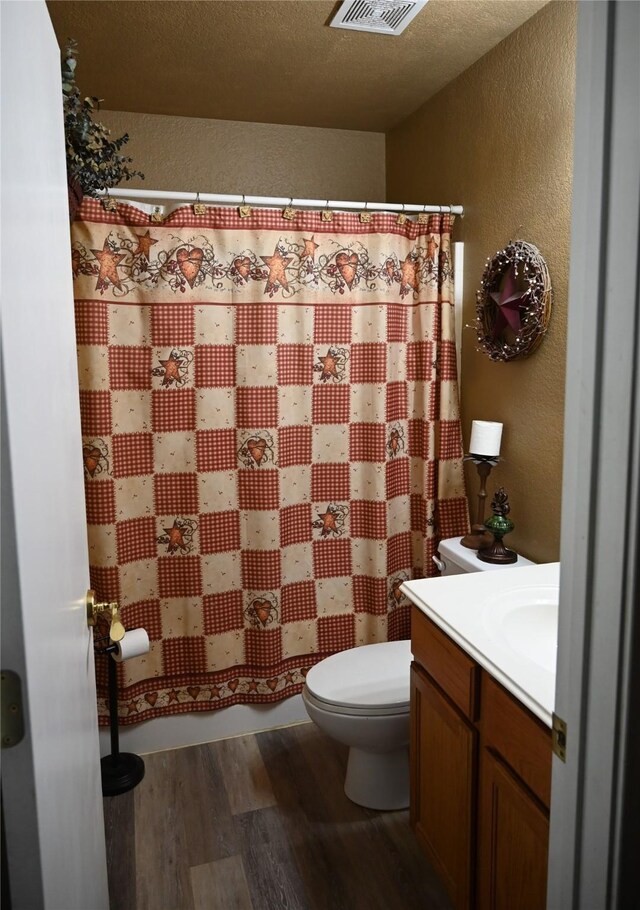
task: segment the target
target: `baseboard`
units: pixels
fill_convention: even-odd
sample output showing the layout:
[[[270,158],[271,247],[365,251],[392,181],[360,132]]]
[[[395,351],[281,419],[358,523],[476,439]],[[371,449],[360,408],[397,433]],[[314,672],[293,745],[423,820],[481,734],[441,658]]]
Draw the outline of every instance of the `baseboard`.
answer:
[[[201,712],[156,718],[139,724],[120,728],[119,733],[120,751],[143,754],[188,746],[310,721],[299,694],[275,704],[261,705],[237,705],[211,712]],[[100,728],[100,756],[109,754],[111,749],[109,728]]]

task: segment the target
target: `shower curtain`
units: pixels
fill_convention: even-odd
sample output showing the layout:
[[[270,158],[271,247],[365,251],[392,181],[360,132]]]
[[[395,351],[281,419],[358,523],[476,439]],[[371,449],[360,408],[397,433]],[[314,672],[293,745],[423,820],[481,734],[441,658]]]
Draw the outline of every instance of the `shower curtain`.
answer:
[[[450,243],[452,216],[433,215],[423,224],[377,213],[364,222],[355,214],[298,213],[288,221],[279,210],[253,210],[247,218],[232,208],[208,208],[203,215],[185,205],[160,222],[129,204],[108,212],[97,200],[86,199],[74,224],[72,249],[91,582],[101,600],[118,600],[126,628],[145,627],[151,641],[150,653],[119,665],[119,719],[126,725],[158,716],[252,702],[272,702],[300,691],[308,668],[331,653],[359,645],[409,637],[409,606],[399,587],[407,579],[435,574],[432,558],[439,540],[468,531],[458,405]],[[99,719],[107,723],[105,661],[98,661]]]

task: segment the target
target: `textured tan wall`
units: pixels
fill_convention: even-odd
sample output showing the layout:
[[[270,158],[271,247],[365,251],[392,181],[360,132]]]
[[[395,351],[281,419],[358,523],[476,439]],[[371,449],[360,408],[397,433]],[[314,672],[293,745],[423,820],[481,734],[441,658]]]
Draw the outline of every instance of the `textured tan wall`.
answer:
[[[113,111],[101,111],[100,118],[116,137],[128,131],[131,139],[122,152],[134,158],[134,166],[145,174],[145,181],[136,180],[122,185],[152,189],[303,197],[307,198],[381,201],[385,200],[385,135],[381,133],[220,120],[215,120]]]
[[[465,215],[454,230],[454,239],[465,240],[464,291],[464,324],[475,322],[475,298],[487,257],[516,237],[538,245],[549,266],[555,296],[554,309],[547,337],[531,358],[497,365],[475,350],[475,331],[463,330],[461,399],[464,443],[468,446],[472,418],[504,422],[502,454],[505,460],[491,474],[488,490],[504,485],[510,495],[516,529],[507,541],[526,556],[540,562],[559,558],[564,386],[572,172],[576,34],[576,4],[567,1],[550,3],[387,136],[387,200],[412,198],[465,204]],[[474,466],[467,465],[467,485],[473,516],[476,512],[478,481]]]

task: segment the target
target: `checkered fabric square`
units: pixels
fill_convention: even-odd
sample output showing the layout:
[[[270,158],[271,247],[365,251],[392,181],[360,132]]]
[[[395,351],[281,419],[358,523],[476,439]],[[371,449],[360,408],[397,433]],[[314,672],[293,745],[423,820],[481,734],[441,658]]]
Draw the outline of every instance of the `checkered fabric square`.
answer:
[[[449,460],[463,458],[463,451],[460,422],[457,420],[441,420],[439,424],[439,458],[443,460]]]
[[[442,341],[441,344],[437,364],[438,376],[441,381],[457,381],[457,359],[455,343],[450,341]]]
[[[280,554],[278,550],[242,550],[241,557],[242,584],[244,588],[264,591],[279,588],[281,584],[281,575]]]
[[[185,388],[183,389],[153,389],[152,394],[152,429],[157,433],[195,430],[196,424],[196,394],[195,389]]]
[[[352,339],[352,324],[351,307],[346,304],[323,304],[315,307],[314,320],[314,343],[339,344],[350,343]]]
[[[101,301],[92,300],[85,302],[76,301],[75,316],[76,339],[78,344],[99,345],[104,346],[108,344],[109,336],[108,313],[108,303]]]
[[[279,472],[275,469],[245,469],[238,472],[238,483],[239,505],[241,509],[254,510],[269,510],[278,509],[280,505],[279,478]]]
[[[282,660],[282,632],[280,628],[273,628],[269,629],[246,629],[244,633],[245,639],[245,655],[247,663],[251,666],[265,668],[267,671]]]
[[[300,465],[307,465],[311,463],[312,457],[312,427],[307,425],[281,427],[278,431],[279,464],[282,468]]]
[[[408,390],[407,383],[403,382],[391,382],[387,384],[386,393],[386,420],[389,422],[401,420],[408,417]]]
[[[346,463],[331,463],[327,464],[313,464],[311,470],[311,501],[324,503],[344,501],[350,499],[350,465]]]
[[[112,524],[116,521],[115,487],[113,480],[92,480],[85,478],[85,500],[87,520],[88,524],[105,525]]]
[[[362,500],[351,500],[350,527],[352,537],[358,537],[372,539],[385,539],[387,535],[387,502],[377,502]]]
[[[139,433],[117,434],[113,436],[113,471],[114,477],[119,478],[153,474],[154,468],[153,434]]]
[[[160,601],[156,599],[152,599],[129,604],[123,610],[123,618],[128,628],[145,628],[151,641],[159,641],[162,637],[162,626]]]
[[[95,590],[97,601],[120,601],[120,596],[119,573],[118,567],[105,567],[90,565],[90,582],[91,588]]]
[[[195,350],[195,382],[197,388],[212,388],[234,386],[236,381],[236,353],[234,345],[196,345]]]
[[[331,578],[343,576],[350,576],[352,572],[351,541],[347,539],[331,540],[313,540],[313,570],[315,578]]]
[[[439,538],[434,536],[432,537],[423,538],[423,551],[424,555],[423,564],[425,566],[424,577],[433,577],[439,574],[432,557],[436,554],[439,544]],[[417,570],[414,570],[414,577],[417,577]]]
[[[149,347],[129,346],[110,346],[109,351],[109,379],[111,390],[143,390],[151,388],[152,352]]]
[[[243,603],[242,590],[232,590],[203,596],[204,635],[214,635],[244,628]]]
[[[318,636],[318,647],[321,654],[326,654],[349,649],[355,647],[356,643],[355,636],[355,614],[323,616],[317,618]]]
[[[351,348],[350,381],[354,383],[384,383],[387,379],[387,345],[383,343],[352,343]]]
[[[152,516],[150,517],[138,518],[121,521],[116,523],[116,542],[118,563],[123,564],[139,560],[154,558],[157,554],[156,531],[156,519]]]
[[[80,390],[80,408],[82,429],[85,436],[99,436],[110,435],[112,431],[112,418],[111,395],[110,391],[92,391]]]
[[[408,452],[409,456],[423,459],[427,458],[430,448],[430,427],[426,420],[419,419],[409,420],[408,430],[409,430]]]
[[[158,567],[158,589],[161,598],[192,597],[198,597],[202,595],[202,580],[200,556],[194,555],[173,554],[169,556],[160,556],[157,561]]]
[[[459,528],[468,525],[468,503],[466,498],[461,497],[457,498],[443,499],[439,501],[437,513],[438,533],[440,539],[448,539],[454,536],[460,536]]]
[[[409,496],[411,488],[409,460],[403,457],[386,463],[386,493],[388,500],[398,496]]]
[[[392,342],[405,343],[408,339],[408,313],[407,308],[403,305],[396,305],[390,304],[387,309],[387,341]]]
[[[151,336],[152,344],[157,347],[183,345],[195,345],[195,310],[193,305],[181,303],[182,304],[157,304],[151,307]]]
[[[206,554],[226,552],[240,549],[241,545],[240,536],[240,515],[236,510],[203,514],[199,518],[200,546],[201,553]]]
[[[388,641],[396,641],[406,640],[411,637],[410,620],[410,607],[404,605],[397,608],[389,614],[388,621]]]
[[[386,447],[386,428],[384,424],[372,423],[352,423],[350,427],[350,448],[349,452],[351,461],[371,461],[384,462],[387,456]]]
[[[356,612],[363,612],[375,615],[387,615],[387,579],[358,575],[353,578],[353,596],[354,608]]]
[[[279,384],[302,385],[309,385],[313,378],[314,354],[313,346],[306,344],[278,344],[277,349],[277,376]]]
[[[427,504],[422,494],[411,494],[410,499],[410,526],[412,531],[417,531],[422,533],[426,533],[427,527]]]
[[[407,343],[407,380],[420,380],[431,379],[433,374],[433,365],[435,357],[434,345],[429,341],[421,341]]]
[[[236,429],[213,429],[211,430],[197,430],[196,435],[196,456],[198,472],[227,471],[235,469],[237,464]]]
[[[410,569],[412,565],[411,531],[394,535],[388,538],[387,555],[387,571],[389,575],[404,569],[405,570]]]
[[[198,506],[198,479],[196,473],[166,473],[154,475],[154,499],[156,514],[161,515],[174,515],[183,517],[195,514],[199,511]]]
[[[275,345],[278,341],[278,306],[262,303],[246,303],[237,307],[236,336],[235,341],[237,345]]]
[[[165,676],[191,676],[195,674],[207,672],[207,664],[204,639],[200,636],[169,638],[162,641],[162,656]]]
[[[312,511],[310,503],[301,503],[282,508],[280,512],[280,546],[284,547],[293,544],[306,543],[312,539]]]
[[[281,617],[282,623],[294,622],[306,620],[315,619],[317,613],[316,590],[314,581],[301,581],[283,585],[281,591]]]
[[[278,387],[239,387],[236,392],[236,421],[239,428],[254,429],[252,428],[276,427],[278,423]]]
[[[349,422],[350,416],[350,394],[349,387],[336,385],[319,386],[315,385],[312,390],[312,422],[324,424],[344,424]]]

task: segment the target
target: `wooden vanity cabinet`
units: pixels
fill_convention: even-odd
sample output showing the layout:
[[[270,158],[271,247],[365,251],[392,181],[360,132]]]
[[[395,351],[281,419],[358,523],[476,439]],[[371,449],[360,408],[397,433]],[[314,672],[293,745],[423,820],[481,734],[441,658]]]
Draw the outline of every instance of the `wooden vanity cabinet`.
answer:
[[[417,838],[449,892],[455,910],[474,908],[481,910],[545,910],[551,765],[551,732],[417,608],[412,612],[411,727],[411,823]]]

